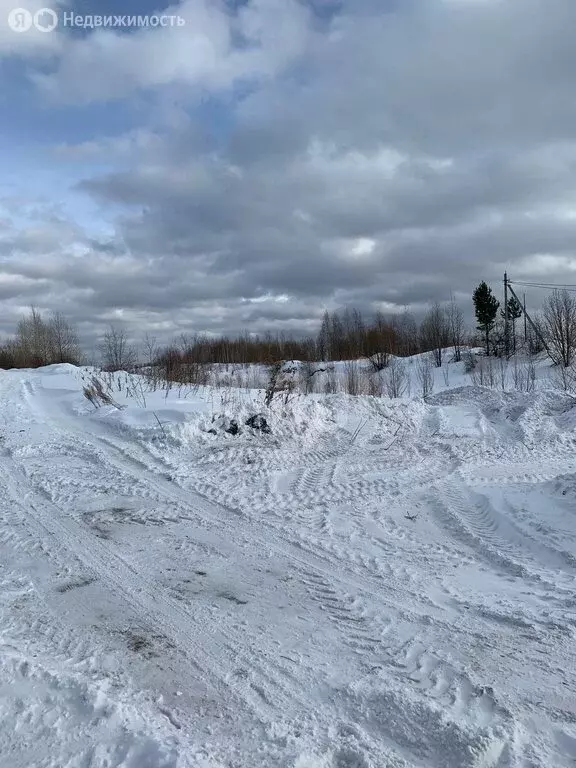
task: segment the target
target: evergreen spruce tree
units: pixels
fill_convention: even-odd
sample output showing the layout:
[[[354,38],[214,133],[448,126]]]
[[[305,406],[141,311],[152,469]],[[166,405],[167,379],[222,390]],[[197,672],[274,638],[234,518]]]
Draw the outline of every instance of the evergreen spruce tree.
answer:
[[[490,355],[490,333],[494,327],[495,321],[499,306],[499,302],[493,294],[491,289],[483,280],[475,290],[473,295],[473,299],[478,327],[485,335],[486,350],[486,354]]]

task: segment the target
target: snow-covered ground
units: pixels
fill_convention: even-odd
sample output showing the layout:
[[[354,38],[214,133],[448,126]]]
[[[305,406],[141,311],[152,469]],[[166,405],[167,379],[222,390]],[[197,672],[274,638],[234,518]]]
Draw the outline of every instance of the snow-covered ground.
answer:
[[[81,394],[86,373],[69,365],[36,370],[0,372],[0,693],[0,767],[5,768],[559,768],[576,764],[576,409],[573,398],[544,388],[528,395],[470,386],[457,366],[444,390],[427,399],[352,398],[342,394],[299,397],[264,412],[260,393],[207,388],[191,393],[145,393],[146,406],[115,392],[123,408],[93,408]],[[247,416],[263,411],[273,431],[268,435],[244,425]],[[218,414],[238,420],[240,435],[228,435]]]

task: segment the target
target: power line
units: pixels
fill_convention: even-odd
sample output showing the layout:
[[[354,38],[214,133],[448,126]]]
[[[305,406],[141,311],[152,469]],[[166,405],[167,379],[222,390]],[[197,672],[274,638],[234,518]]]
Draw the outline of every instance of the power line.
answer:
[[[541,281],[542,282],[533,282],[514,280],[512,281],[508,281],[518,285],[533,286],[538,287],[542,286],[549,287],[547,286],[564,287],[572,287],[576,288],[576,284],[554,284]]]
[[[513,281],[509,280],[509,284],[511,284],[529,287],[545,289],[564,289],[570,291],[576,291],[576,284],[562,284],[540,283],[520,281],[515,280]]]
[[[534,322],[529,314],[526,309],[525,300],[523,307],[525,320],[527,319],[531,327],[535,334],[541,341],[544,347],[550,356],[550,352],[545,339],[537,325]],[[521,307],[520,301],[514,290],[511,286],[508,278],[505,272],[504,279],[505,288],[509,288],[512,295]],[[508,318],[506,313],[506,315],[506,321]]]

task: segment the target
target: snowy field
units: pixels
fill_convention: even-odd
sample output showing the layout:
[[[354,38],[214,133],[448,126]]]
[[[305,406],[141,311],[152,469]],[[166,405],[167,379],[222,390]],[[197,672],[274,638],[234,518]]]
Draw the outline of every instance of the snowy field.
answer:
[[[94,408],[81,394],[87,373],[67,365],[31,371],[0,371],[0,692],[0,767],[15,768],[561,768],[576,765],[576,400],[541,386],[529,394],[473,386],[455,364],[446,388],[436,371],[436,393],[423,402],[412,385],[412,398],[395,399],[316,394],[264,409],[260,392],[205,388],[194,392],[146,393],[145,405],[115,392],[122,407]],[[268,418],[271,434],[245,426],[246,418],[261,411]],[[238,420],[240,435],[228,435],[218,414]]]

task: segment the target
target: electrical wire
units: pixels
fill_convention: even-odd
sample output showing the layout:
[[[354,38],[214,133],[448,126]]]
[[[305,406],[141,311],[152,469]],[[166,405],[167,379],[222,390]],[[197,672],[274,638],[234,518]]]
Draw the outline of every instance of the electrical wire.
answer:
[[[509,285],[516,285],[526,287],[530,287],[534,288],[551,290],[558,289],[566,290],[569,292],[576,292],[576,284],[560,284],[542,283],[538,283],[510,280],[508,282]]]

